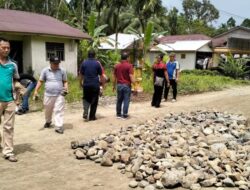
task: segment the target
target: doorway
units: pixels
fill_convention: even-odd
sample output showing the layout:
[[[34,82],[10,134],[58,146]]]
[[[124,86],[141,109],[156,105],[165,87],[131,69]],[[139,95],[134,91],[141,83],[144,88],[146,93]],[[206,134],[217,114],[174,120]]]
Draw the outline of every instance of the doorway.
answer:
[[[21,73],[23,72],[23,43],[24,42],[20,41],[11,40],[10,43],[11,50],[10,51],[10,55],[9,53],[10,58],[16,62],[18,67],[18,72]]]

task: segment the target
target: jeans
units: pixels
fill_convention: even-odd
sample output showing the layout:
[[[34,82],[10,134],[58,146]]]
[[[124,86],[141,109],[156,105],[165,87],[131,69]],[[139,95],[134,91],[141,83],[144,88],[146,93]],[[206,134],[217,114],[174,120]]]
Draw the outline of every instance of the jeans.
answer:
[[[128,112],[130,100],[131,91],[131,87],[125,84],[118,84],[117,87],[117,97],[116,112],[117,116],[122,116],[120,115],[127,116],[128,114]],[[122,108],[122,103],[123,105],[123,112],[121,112]]]
[[[30,82],[26,89],[26,91],[24,95],[23,94],[23,98],[22,105],[21,106],[22,110],[27,111],[29,110],[29,98],[33,90],[35,89],[37,82]]]

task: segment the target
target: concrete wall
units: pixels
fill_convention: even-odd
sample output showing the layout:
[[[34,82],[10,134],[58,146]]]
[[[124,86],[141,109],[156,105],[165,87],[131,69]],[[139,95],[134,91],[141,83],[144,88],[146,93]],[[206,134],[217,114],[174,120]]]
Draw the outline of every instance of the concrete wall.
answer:
[[[181,68],[181,70],[190,70],[195,69],[196,56],[196,52],[176,52],[176,59],[179,63]],[[150,62],[153,64],[154,61],[156,56],[160,54],[160,52],[150,52],[149,54]],[[181,58],[182,53],[183,54],[185,55],[185,58]]]
[[[58,38],[46,37],[34,36],[33,35],[31,39],[32,57],[32,68],[35,72],[35,75],[39,75],[41,71],[44,67],[49,66],[49,62],[46,58],[46,42],[64,43],[64,50],[65,60],[60,62],[61,67],[63,67],[67,72],[73,74],[75,77],[77,74],[77,43],[74,42],[74,40]]]

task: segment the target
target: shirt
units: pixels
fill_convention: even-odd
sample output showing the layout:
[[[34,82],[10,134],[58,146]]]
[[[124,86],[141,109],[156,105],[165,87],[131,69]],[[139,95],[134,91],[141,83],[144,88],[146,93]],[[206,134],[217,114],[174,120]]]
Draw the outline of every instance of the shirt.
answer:
[[[178,70],[180,69],[180,66],[178,62],[177,61],[171,62],[169,61],[166,65],[167,70],[169,79],[176,79],[177,71]]]
[[[58,70],[53,70],[49,67],[47,67],[42,70],[39,80],[44,81],[45,83],[45,96],[59,96],[61,93],[63,89],[63,81],[67,81],[67,75],[65,70],[61,68],[57,69]]]
[[[126,60],[122,60],[119,64],[115,65],[114,72],[115,77],[116,77],[118,85],[119,84],[124,84],[131,85],[131,81],[132,82],[130,78],[130,75],[133,74],[133,68],[132,64],[131,64]]]
[[[0,83],[1,90],[0,91],[0,101],[5,102],[13,101],[14,100],[13,93],[14,86],[13,85],[13,79],[18,79],[19,77],[17,65],[9,59],[8,59],[7,63],[3,64],[0,64],[0,74],[1,78]]]
[[[80,71],[81,75],[82,74],[84,78],[84,82],[83,86],[86,87],[93,87],[98,88],[100,87],[99,76],[101,76],[103,72],[102,69],[100,62],[95,59],[91,58],[90,58],[86,60],[81,64]]]

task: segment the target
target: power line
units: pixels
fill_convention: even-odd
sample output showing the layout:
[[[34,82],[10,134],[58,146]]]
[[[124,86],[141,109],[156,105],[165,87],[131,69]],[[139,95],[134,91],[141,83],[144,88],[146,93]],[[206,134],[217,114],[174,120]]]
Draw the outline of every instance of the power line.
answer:
[[[218,8],[219,11],[228,15],[239,18],[239,19],[243,19],[243,20],[248,18],[246,17],[245,17],[232,13],[230,13],[230,12],[219,9]]]

